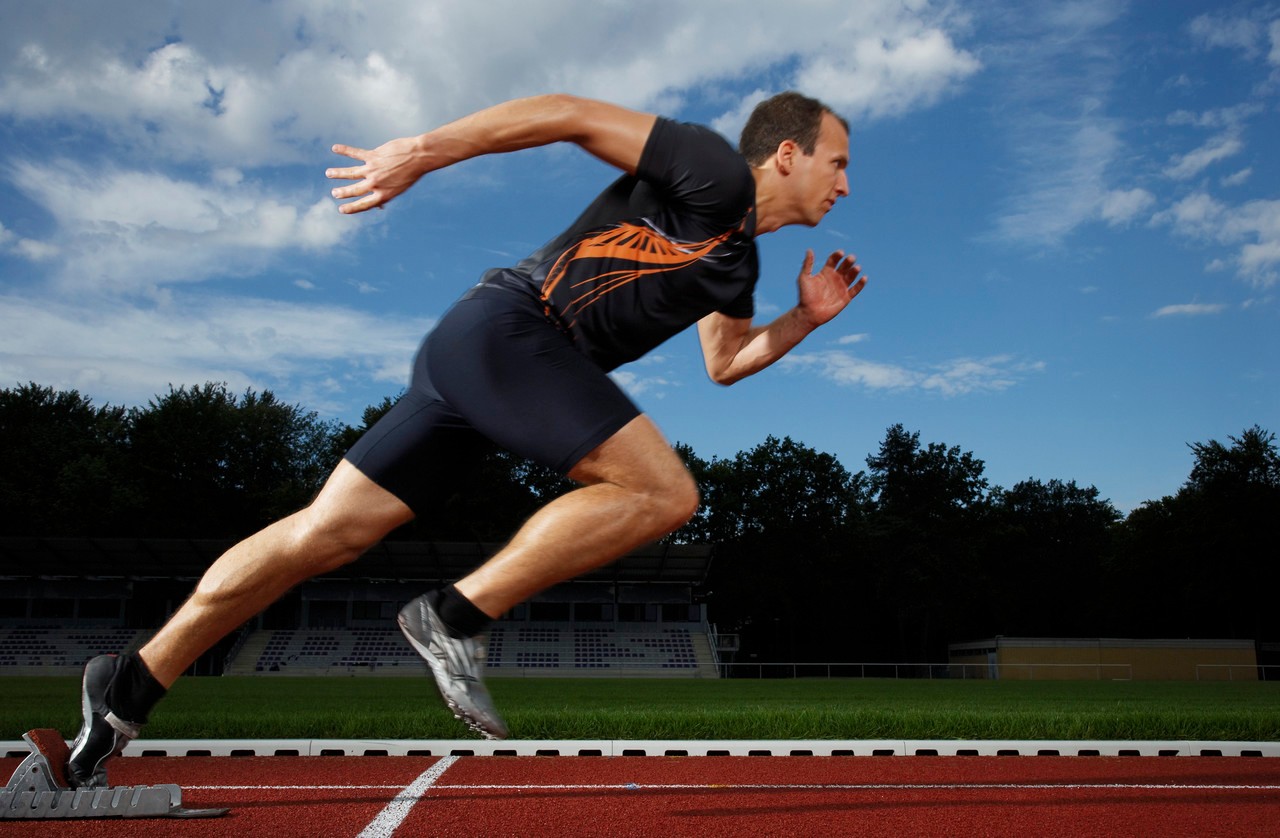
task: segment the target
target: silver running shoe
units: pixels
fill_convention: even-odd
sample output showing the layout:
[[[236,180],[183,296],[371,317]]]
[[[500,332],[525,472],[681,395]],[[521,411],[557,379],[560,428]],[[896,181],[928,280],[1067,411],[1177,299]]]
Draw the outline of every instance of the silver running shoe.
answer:
[[[108,787],[106,765],[108,760],[118,755],[141,732],[141,725],[121,719],[108,709],[106,702],[107,689],[116,672],[120,659],[114,655],[101,655],[91,659],[85,666],[82,683],[82,702],[83,724],[72,745],[67,770],[67,781],[72,788],[98,789]]]
[[[481,678],[487,645],[484,635],[468,638],[455,638],[450,635],[425,594],[411,601],[399,612],[398,621],[400,628],[410,643],[429,665],[442,698],[457,718],[488,739],[506,739],[509,734],[506,725],[498,714]]]

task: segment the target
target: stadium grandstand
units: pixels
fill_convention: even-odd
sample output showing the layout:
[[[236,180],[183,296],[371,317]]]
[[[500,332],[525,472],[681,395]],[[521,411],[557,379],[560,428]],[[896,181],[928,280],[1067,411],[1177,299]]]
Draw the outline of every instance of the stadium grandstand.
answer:
[[[541,593],[496,621],[489,631],[487,670],[490,677],[575,677],[641,675],[648,677],[716,677],[720,671],[715,631],[697,594],[707,575],[712,552],[707,545],[654,545],[637,550],[605,567]],[[56,538],[4,538],[0,540],[0,674],[76,674],[93,655],[139,648],[181,603],[201,574],[231,543],[217,540]],[[302,584],[201,658],[193,675],[423,675],[426,666],[397,631],[395,616],[401,606],[424,591],[460,578],[499,548],[490,544],[386,541],[356,562]]]

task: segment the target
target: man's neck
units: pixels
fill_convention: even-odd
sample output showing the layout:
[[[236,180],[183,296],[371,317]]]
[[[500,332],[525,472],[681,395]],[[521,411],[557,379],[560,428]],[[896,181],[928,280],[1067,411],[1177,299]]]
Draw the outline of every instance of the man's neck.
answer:
[[[779,197],[772,187],[777,174],[770,166],[751,168],[756,187],[755,207],[756,221],[755,235],[758,236],[778,230],[787,223],[782,216]]]

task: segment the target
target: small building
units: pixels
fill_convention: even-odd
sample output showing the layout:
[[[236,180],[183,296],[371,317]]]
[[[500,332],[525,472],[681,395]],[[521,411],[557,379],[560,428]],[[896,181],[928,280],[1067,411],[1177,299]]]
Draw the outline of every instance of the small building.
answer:
[[[1026,680],[1227,680],[1256,681],[1258,677],[1255,643],[1250,640],[1098,638],[1025,638],[998,636],[992,639],[949,644],[949,665],[951,678]]]

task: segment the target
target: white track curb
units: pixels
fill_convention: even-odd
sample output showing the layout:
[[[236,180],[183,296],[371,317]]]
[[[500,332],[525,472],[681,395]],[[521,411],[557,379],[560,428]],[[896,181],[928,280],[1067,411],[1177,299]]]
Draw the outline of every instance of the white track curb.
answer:
[[[212,756],[235,757],[268,756],[783,756],[1160,756],[1280,757],[1280,742],[1200,741],[1176,740],[1171,741],[981,740],[665,740],[379,740],[273,739],[243,740],[156,740],[134,740],[124,751],[123,756]],[[29,749],[24,741],[0,741],[0,756],[24,757]]]

